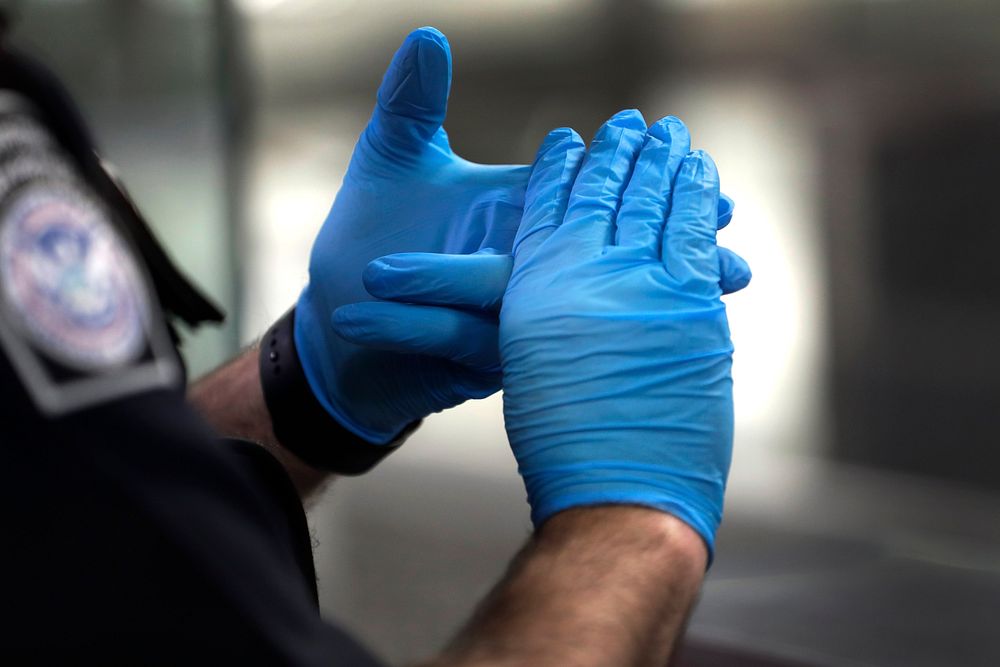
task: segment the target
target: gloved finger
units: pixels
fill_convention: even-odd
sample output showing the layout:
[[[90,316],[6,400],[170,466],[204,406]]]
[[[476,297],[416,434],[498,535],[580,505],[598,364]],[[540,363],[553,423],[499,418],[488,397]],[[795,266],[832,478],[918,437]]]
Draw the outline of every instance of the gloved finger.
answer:
[[[533,165],[526,192],[524,209],[520,224],[513,243],[513,253],[517,262],[523,262],[533,254],[535,250],[563,221],[571,191],[585,154],[585,145],[581,137],[571,128],[558,128],[548,134],[539,149]]]
[[[720,275],[719,284],[723,294],[730,294],[744,289],[751,281],[752,273],[748,263],[740,256],[731,250],[720,246],[718,250],[719,271]]]
[[[398,157],[416,153],[426,145],[440,128],[445,118],[451,81],[452,65],[450,47],[445,36],[434,27],[423,27],[411,32],[395,54],[377,93],[377,104],[366,131],[369,140],[376,144],[376,148]]]
[[[453,306],[486,310],[498,310],[513,266],[513,258],[506,254],[498,254],[490,249],[473,254],[463,255],[428,253],[399,253],[378,258],[369,263],[363,274],[364,286],[372,296],[382,299],[428,305]]]
[[[717,229],[720,230],[726,227],[731,221],[733,217],[735,206],[735,202],[724,193],[720,193],[717,220]]]
[[[615,219],[621,199],[646,136],[647,127],[641,114],[635,109],[620,112],[607,121],[598,131],[584,160],[570,196],[565,218],[562,225],[552,235],[559,236],[561,252],[571,254],[576,257],[591,257],[597,255],[613,240]]]
[[[674,177],[683,159],[690,151],[691,138],[687,127],[676,117],[669,116],[654,123],[649,129],[625,192],[617,217],[616,244],[623,247],[637,248],[650,259],[657,257],[660,251],[663,226],[670,203]]]
[[[719,291],[720,267],[716,242],[716,232],[719,192],[719,176],[714,162],[708,154],[699,150],[691,153],[683,160],[675,182],[673,198],[664,231],[662,258],[666,270],[675,280],[698,293],[715,296]]]
[[[332,324],[335,332],[347,341],[371,348],[396,352],[422,354],[449,360],[467,367],[485,370],[499,369],[498,322],[494,314],[448,308],[387,302],[364,302],[341,306],[332,314]]]

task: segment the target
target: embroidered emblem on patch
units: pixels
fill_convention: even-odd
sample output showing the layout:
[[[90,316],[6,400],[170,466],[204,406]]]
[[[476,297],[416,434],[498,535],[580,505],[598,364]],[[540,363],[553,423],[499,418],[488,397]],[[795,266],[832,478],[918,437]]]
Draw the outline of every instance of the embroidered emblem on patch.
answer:
[[[34,183],[8,197],[0,218],[0,340],[8,349],[12,361],[40,409],[49,415],[58,415],[142,389],[168,384],[178,377],[161,322],[156,322],[145,275],[108,219],[106,211],[81,190],[64,183]]]
[[[144,349],[149,310],[137,267],[100,211],[81,199],[72,200],[36,190],[17,198],[7,213],[7,222],[0,231],[0,284],[9,307],[34,341],[55,359],[69,366],[83,370],[95,370],[125,364],[136,360]]]

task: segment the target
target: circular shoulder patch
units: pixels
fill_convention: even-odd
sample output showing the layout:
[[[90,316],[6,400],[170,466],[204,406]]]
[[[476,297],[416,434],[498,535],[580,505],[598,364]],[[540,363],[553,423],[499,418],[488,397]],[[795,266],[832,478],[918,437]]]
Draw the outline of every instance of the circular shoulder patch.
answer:
[[[135,361],[146,349],[150,307],[144,279],[134,260],[108,219],[105,210],[83,192],[66,184],[45,184],[37,183],[14,195],[3,211],[0,220],[0,295],[14,321],[31,343],[60,363],[81,371],[105,370]]]

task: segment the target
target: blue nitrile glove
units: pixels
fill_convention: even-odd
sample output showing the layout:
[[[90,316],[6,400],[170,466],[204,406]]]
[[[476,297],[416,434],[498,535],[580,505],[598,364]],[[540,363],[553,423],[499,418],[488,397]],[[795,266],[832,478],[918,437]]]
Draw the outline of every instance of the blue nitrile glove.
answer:
[[[721,294],[746,285],[751,275],[743,259],[715,246],[715,229],[725,224],[716,211],[719,179],[708,156],[688,154],[691,138],[677,119],[664,119],[646,131],[638,112],[623,112],[600,129],[582,171],[584,144],[572,130],[555,131],[543,145],[532,172],[523,221],[515,245],[516,266],[503,302],[501,329],[507,427],[523,475],[537,525],[561,509],[589,504],[626,503],[655,507],[681,517],[703,536],[711,554],[731,452],[732,418],[729,336]],[[494,310],[511,267],[509,256],[490,254],[457,256],[410,253],[381,258],[369,266],[364,279],[371,294],[408,303],[364,303],[343,307],[335,316],[337,331],[351,340],[385,350],[416,351],[475,367],[490,367],[493,359],[483,351],[495,339],[480,319],[475,329],[461,319]]]
[[[731,458],[733,419],[730,334],[720,287],[720,265],[716,237],[719,178],[712,160],[702,152],[691,153],[687,128],[675,118],[665,118],[648,129],[637,111],[625,111],[613,117],[599,131],[585,158],[581,139],[570,131],[549,151],[562,155],[567,167],[535,170],[529,183],[523,220],[514,245],[515,264],[500,314],[500,341],[504,386],[504,412],[509,439],[525,483],[535,525],[567,508],[608,503],[635,504],[660,509],[685,521],[703,537],[711,555],[722,512],[723,495]]]
[[[422,28],[411,33],[396,54],[379,89],[375,110],[355,149],[342,186],[311,252],[309,283],[296,303],[295,342],[309,385],[324,408],[354,433],[374,443],[387,443],[408,424],[428,414],[496,391],[500,381],[499,366],[473,373],[453,363],[413,354],[396,354],[360,348],[335,335],[330,316],[341,305],[371,299],[362,284],[362,273],[369,261],[386,254],[407,251],[471,253],[483,248],[496,248],[508,253],[521,215],[524,191],[529,173],[528,166],[488,166],[471,163],[454,154],[442,126],[450,86],[451,60],[447,39],[434,28]],[[475,332],[474,318],[462,319]]]
[[[338,334],[352,342],[379,350],[427,355],[446,360],[499,386],[498,320],[497,315],[513,264],[512,256],[485,251],[469,255],[421,253],[402,253],[375,259],[364,271],[364,285],[372,296],[392,301],[365,302],[341,307],[334,314],[334,326]],[[578,165],[574,154],[550,148],[566,139],[566,130],[556,130],[543,142],[532,169],[550,174],[565,170],[567,182],[555,180],[545,185],[552,190],[544,194],[536,190],[536,199],[547,197],[556,202],[556,187],[570,187]],[[719,248],[719,288],[725,294],[740,290],[749,283],[751,274],[746,262],[732,251]],[[733,208],[732,201],[724,197],[719,204],[717,227],[722,228],[731,220]],[[436,380],[449,381],[439,375]]]
[[[472,398],[486,397],[501,387],[495,340],[495,314],[451,313],[427,321],[427,332],[459,331],[463,340],[479,341],[474,354],[460,355],[459,363],[418,354],[363,349],[333,334],[329,319],[337,306],[370,299],[360,280],[366,263],[380,255],[401,252],[470,253],[479,249],[509,253],[520,216],[529,168],[518,166],[487,166],[470,163],[453,154],[442,126],[450,83],[450,54],[445,37],[430,27],[413,32],[397,53],[383,81],[371,121],[360,138],[340,192],[314,246],[310,263],[310,282],[298,300],[295,322],[295,341],[309,384],[320,403],[346,427],[372,442],[387,443],[410,422]],[[492,284],[474,303],[498,300],[504,281]],[[725,198],[719,204],[720,225],[732,218],[732,201]],[[739,275],[741,261],[734,257],[733,275]],[[493,323],[493,332],[483,331],[483,323]]]

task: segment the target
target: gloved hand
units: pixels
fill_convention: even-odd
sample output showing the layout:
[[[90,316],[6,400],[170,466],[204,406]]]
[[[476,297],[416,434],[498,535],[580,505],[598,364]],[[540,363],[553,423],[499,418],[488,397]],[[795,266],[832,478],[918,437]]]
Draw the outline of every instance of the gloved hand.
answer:
[[[721,514],[732,441],[731,343],[721,294],[747,285],[751,273],[742,258],[715,245],[715,231],[729,221],[718,214],[718,176],[708,155],[690,152],[690,137],[682,122],[668,117],[647,130],[637,111],[616,115],[599,131],[584,164],[584,144],[571,129],[552,132],[538,153],[528,188],[524,216],[515,241],[513,273],[503,299],[500,332],[508,435],[523,474],[536,525],[562,509],[588,504],[625,503],[652,506],[678,516],[700,533],[711,553]],[[496,339],[480,317],[498,305],[500,288],[511,273],[510,257],[494,254],[455,256],[414,253],[380,258],[369,266],[364,279],[371,294],[409,303],[365,303],[343,307],[334,316],[339,334],[379,349],[421,352],[471,367],[492,367],[486,348]]]
[[[333,313],[334,330],[345,340],[376,350],[427,355],[451,362],[480,376],[485,382],[492,378],[497,382],[493,392],[501,389],[496,370],[500,367],[498,340],[499,310],[513,267],[513,256],[486,249],[473,254],[399,253],[375,259],[366,267],[363,277],[365,287],[372,296],[383,300],[344,305]],[[723,295],[743,290],[751,281],[751,271],[745,260],[731,250],[719,247],[719,287]],[[719,217],[719,229],[729,221]]]
[[[388,301],[367,302],[343,306],[334,313],[334,329],[346,340],[378,350],[426,355],[454,364],[453,368],[496,382],[494,389],[499,389],[498,311],[513,265],[512,256],[483,251],[469,255],[402,253],[379,258],[370,263],[364,273],[364,284],[371,295]],[[549,135],[541,148],[533,166],[533,173],[546,173],[548,181],[539,184],[534,193],[536,205],[527,215],[541,215],[546,201],[557,202],[559,188],[570,188],[578,166],[575,153],[563,150],[551,150],[554,145],[565,142],[567,130],[557,130]],[[740,290],[750,282],[751,272],[745,261],[728,249],[718,248],[719,288],[723,295]],[[733,202],[723,196],[718,207],[717,227],[722,228],[731,220]],[[562,170],[565,179],[552,178]]]
[[[371,299],[362,285],[362,271],[373,258],[405,250],[468,254],[483,248],[509,250],[520,218],[529,170],[528,166],[487,166],[466,162],[452,151],[443,127],[450,84],[451,60],[447,39],[434,28],[422,28],[411,33],[396,54],[379,89],[375,110],[355,149],[342,186],[311,251],[309,283],[297,301],[294,334],[299,356],[311,389],[325,409],[351,431],[373,443],[387,443],[408,424],[432,412],[497,391],[500,379],[499,365],[473,374],[453,363],[412,354],[399,354],[363,349],[335,335],[329,318],[340,305]]]
[[[440,366],[447,370],[433,378],[443,389],[455,383],[455,377],[465,377],[470,384],[478,377],[486,395],[500,389],[498,331],[500,305],[514,263],[512,256],[485,249],[467,256],[431,253],[400,253],[375,259],[366,267],[363,277],[365,287],[372,296],[385,300],[345,305],[334,312],[333,323],[335,331],[347,341],[390,353],[417,354],[438,358]],[[719,288],[724,295],[741,290],[750,283],[750,268],[740,255],[719,247]],[[553,144],[565,140],[566,130],[557,130],[545,138],[532,169],[551,173],[567,160],[566,152],[549,150]],[[733,201],[723,195],[719,203],[717,225],[720,230],[732,219]],[[558,180],[547,184],[551,188],[572,185]],[[439,367],[428,359],[428,368]],[[537,196],[555,196],[554,191]]]
[[[388,442],[411,422],[469,399],[488,396],[500,388],[500,369],[497,354],[495,312],[431,312],[406,322],[409,332],[439,341],[444,333],[475,345],[467,352],[436,358],[401,348],[397,351],[365,349],[335,334],[329,318],[340,305],[370,300],[361,280],[367,262],[379,256],[397,252],[474,253],[471,269],[491,275],[497,263],[510,265],[510,258],[495,257],[493,250],[508,254],[520,219],[529,169],[525,166],[488,166],[469,163],[453,153],[443,128],[451,71],[450,52],[444,35],[429,27],[412,32],[396,54],[379,90],[376,109],[356,148],[342,187],[314,245],[310,262],[310,281],[297,302],[294,339],[309,385],[320,403],[344,426],[375,444]],[[506,275],[469,286],[480,288],[471,303],[498,303],[506,283]],[[732,201],[723,198],[718,214],[722,225],[732,217]],[[736,263],[731,275],[740,275],[742,259],[723,257]],[[337,325],[342,332],[352,328],[346,317]],[[378,283],[376,266],[365,274]],[[377,314],[381,304],[370,304]]]
[[[549,150],[570,165],[583,163],[573,182],[570,168],[535,170],[528,186],[524,218],[513,247],[515,263],[499,318],[506,428],[525,483],[536,526],[561,510],[584,505],[620,503],[653,507],[677,516],[701,534],[711,555],[722,511],[723,495],[731,458],[733,418],[730,335],[722,295],[716,232],[719,179],[714,163],[704,152],[690,153],[690,138],[685,125],[668,116],[647,129],[639,113],[626,110],[602,126],[585,157],[581,140],[571,131]]]

